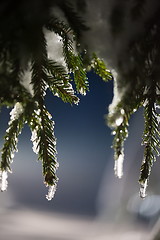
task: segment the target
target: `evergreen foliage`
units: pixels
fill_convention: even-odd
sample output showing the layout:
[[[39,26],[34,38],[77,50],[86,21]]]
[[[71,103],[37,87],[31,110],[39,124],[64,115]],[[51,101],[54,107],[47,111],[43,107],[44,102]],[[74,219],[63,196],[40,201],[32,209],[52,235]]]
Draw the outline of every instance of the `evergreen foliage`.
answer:
[[[143,199],[146,195],[146,191],[152,166],[157,156],[159,156],[160,141],[159,124],[160,119],[159,116],[160,92],[159,67],[160,51],[159,38],[160,40],[160,27],[159,12],[160,8],[158,8],[156,12],[145,22],[145,30],[130,42],[128,49],[129,55],[129,61],[131,61],[131,67],[124,72],[119,65],[119,70],[122,74],[120,78],[117,75],[114,80],[115,88],[113,103],[109,106],[109,113],[107,117],[108,123],[113,129],[113,135],[115,135],[113,143],[113,147],[115,151],[115,171],[117,176],[121,177],[123,173],[122,168],[124,154],[123,152],[124,142],[128,136],[127,131],[130,116],[141,107],[144,107],[144,116],[145,124],[142,144],[144,145],[144,156],[141,167],[139,180],[140,186],[140,195]],[[138,17],[142,17],[143,13],[144,2],[143,0],[139,6],[139,1],[135,1],[134,13],[138,7],[140,12]]]
[[[54,195],[58,179],[56,175],[56,171],[58,167],[56,145],[56,139],[54,135],[54,123],[45,105],[45,96],[47,88],[56,96],[60,97],[62,101],[72,104],[77,104],[79,100],[78,94],[85,95],[89,88],[87,76],[87,70],[93,69],[104,81],[113,80],[111,72],[106,67],[103,61],[94,52],[92,56],[88,56],[85,49],[80,48],[81,38],[81,34],[89,29],[70,1],[54,0],[35,0],[27,2],[23,0],[15,2],[2,0],[0,4],[1,21],[0,22],[0,105],[13,107],[10,118],[9,125],[4,138],[4,145],[1,151],[2,152],[0,167],[1,191],[6,190],[7,184],[7,171],[11,172],[11,165],[15,151],[17,151],[17,145],[18,137],[24,125],[28,124],[32,133],[33,151],[38,154],[38,158],[42,163],[42,171],[45,183],[49,188],[47,199],[51,200]],[[145,124],[143,137],[144,153],[139,180],[141,197],[145,197],[152,166],[159,152],[160,144],[159,138],[160,136],[159,129],[160,115],[159,111],[160,101],[160,82],[159,78],[160,72],[159,68],[160,58],[160,20],[159,15],[160,7],[157,7],[157,11],[144,21],[144,28],[142,32],[132,38],[127,47],[128,53],[128,68],[124,70],[124,66],[121,61],[118,63],[117,72],[122,74],[116,76],[115,71],[112,71],[114,78],[114,96],[112,104],[109,107],[109,113],[107,117],[107,123],[113,130],[114,139],[113,143],[115,163],[115,174],[119,177],[123,177],[124,142],[128,135],[128,130],[129,120],[132,114],[142,107],[144,108],[144,116]],[[126,19],[124,14],[126,5],[128,4],[126,0],[121,0],[115,4],[110,15],[111,32],[114,38],[118,38],[124,27]],[[49,57],[46,31],[53,32],[62,46],[63,60],[63,64]],[[135,0],[128,3],[133,3],[129,13],[132,19],[136,21],[143,17],[144,8],[146,0],[139,1]],[[54,10],[58,7],[62,11],[64,16],[58,17]],[[76,0],[74,6],[82,6],[82,1]],[[28,84],[25,78],[25,73],[28,73]]]
[[[11,172],[11,164],[17,147],[18,137],[24,125],[28,124],[32,133],[33,151],[38,154],[38,158],[42,163],[42,170],[45,185],[49,187],[48,195],[45,196],[50,201],[53,197],[55,192],[58,179],[56,175],[56,171],[58,167],[56,145],[56,139],[54,135],[54,122],[50,119],[52,118],[45,105],[45,100],[46,90],[49,89],[54,95],[59,97],[65,102],[72,104],[77,104],[79,100],[77,94],[85,94],[88,89],[88,82],[85,68],[81,54],[76,47],[76,43],[79,45],[80,32],[88,29],[75,10],[69,2],[65,2],[64,5],[61,1],[57,2],[49,1],[33,1],[28,4],[24,1],[18,3],[18,5],[14,5],[15,12],[11,11],[12,4],[10,2],[4,3],[0,6],[4,14],[10,11],[7,19],[3,16],[4,22],[0,24],[0,105],[11,106],[15,106],[12,110],[8,128],[4,140],[4,145],[1,151],[2,155],[0,165],[1,190],[4,191],[7,187],[7,171]],[[62,43],[62,47],[63,57],[65,66],[48,57],[47,46],[47,40],[45,36],[45,29],[55,34]],[[93,66],[99,75],[107,78],[111,77],[110,71],[105,71],[105,64],[94,55],[94,58],[97,59],[98,69]],[[56,17],[51,9],[57,6],[64,12],[68,23]],[[25,81],[24,76],[26,72],[31,72],[28,75],[28,85]],[[9,27],[10,29],[5,30],[6,24],[12,21]],[[43,14],[39,16],[37,7],[42,10]]]

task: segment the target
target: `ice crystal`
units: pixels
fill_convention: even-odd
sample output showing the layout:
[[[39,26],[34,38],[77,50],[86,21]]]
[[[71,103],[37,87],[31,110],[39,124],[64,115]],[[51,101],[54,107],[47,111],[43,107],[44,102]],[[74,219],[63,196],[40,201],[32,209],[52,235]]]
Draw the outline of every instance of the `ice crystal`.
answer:
[[[6,191],[7,190],[8,182],[7,180],[8,176],[7,171],[0,171],[0,187],[1,191]]]
[[[55,194],[57,185],[56,184],[52,186],[49,186],[48,193],[46,196],[46,199],[49,201],[53,199]]]
[[[123,175],[123,165],[124,157],[124,153],[121,153],[118,158],[118,159],[115,160],[115,164],[114,168],[115,174],[118,178],[121,178]]]

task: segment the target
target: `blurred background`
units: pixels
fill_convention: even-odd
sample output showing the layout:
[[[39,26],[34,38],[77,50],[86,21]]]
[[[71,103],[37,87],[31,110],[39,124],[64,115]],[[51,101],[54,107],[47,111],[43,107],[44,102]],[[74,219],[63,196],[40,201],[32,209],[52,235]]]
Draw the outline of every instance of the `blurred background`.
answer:
[[[144,200],[140,199],[139,194],[139,186],[138,182],[140,167],[143,156],[143,149],[141,145],[141,140],[143,129],[143,115],[142,110],[135,114],[131,121],[129,131],[129,137],[126,142],[125,149],[124,175],[122,179],[117,179],[114,175],[114,167],[111,130],[106,126],[104,116],[107,112],[107,108],[112,99],[112,82],[105,83],[94,74],[89,72],[90,90],[86,96],[82,97],[78,106],[72,106],[62,103],[60,99],[54,97],[48,92],[46,99],[46,104],[55,122],[55,133],[57,140],[58,159],[60,166],[57,173],[59,178],[58,188],[55,197],[52,201],[48,201],[44,198],[48,188],[44,187],[41,166],[41,162],[37,161],[37,157],[32,151],[32,144],[30,140],[31,135],[28,126],[25,127],[19,139],[18,147],[19,151],[15,156],[12,166],[13,173],[9,175],[8,179],[9,183],[8,190],[0,194],[0,234],[2,240],[39,240],[43,239],[48,240],[102,240],[113,239],[118,240],[133,239],[140,240],[149,237],[159,216],[160,206],[160,192],[158,182],[160,167],[158,161],[154,164],[148,190],[148,197]],[[2,146],[10,109],[2,109],[0,117],[0,130],[1,146]]]

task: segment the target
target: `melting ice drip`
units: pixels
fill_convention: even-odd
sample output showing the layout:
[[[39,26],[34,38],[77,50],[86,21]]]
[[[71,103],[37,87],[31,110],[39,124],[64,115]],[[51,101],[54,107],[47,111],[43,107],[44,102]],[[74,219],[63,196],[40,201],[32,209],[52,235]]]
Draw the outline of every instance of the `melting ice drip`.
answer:
[[[145,198],[146,196],[146,191],[148,184],[148,182],[146,178],[145,182],[141,183],[140,186],[140,196],[141,198]]]
[[[7,180],[8,176],[7,171],[0,171],[0,187],[1,191],[6,191],[7,190],[8,182]]]
[[[115,174],[118,178],[122,178],[123,174],[123,165],[124,157],[124,153],[121,153],[118,158],[118,159],[115,160],[115,163],[114,168]]]
[[[46,196],[46,199],[49,201],[53,199],[55,194],[57,185],[56,184],[52,186],[49,186],[48,193]]]

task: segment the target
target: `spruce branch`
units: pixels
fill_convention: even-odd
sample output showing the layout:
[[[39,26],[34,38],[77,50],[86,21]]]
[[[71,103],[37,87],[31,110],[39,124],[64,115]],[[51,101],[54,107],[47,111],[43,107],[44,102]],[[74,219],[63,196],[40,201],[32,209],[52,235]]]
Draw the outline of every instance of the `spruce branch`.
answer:
[[[56,175],[56,171],[58,167],[56,145],[56,139],[54,135],[54,123],[51,119],[51,117],[45,106],[45,95],[48,88],[55,96],[59,96],[63,101],[72,104],[78,103],[79,99],[76,95],[78,93],[85,94],[88,89],[88,81],[85,67],[91,66],[91,61],[85,66],[83,56],[78,47],[81,34],[81,32],[88,29],[83,21],[69,2],[65,2],[63,6],[57,1],[53,3],[50,1],[39,1],[26,3],[25,1],[15,4],[8,2],[4,7],[3,17],[5,21],[0,23],[0,105],[11,106],[15,106],[11,113],[11,119],[5,137],[5,141],[2,150],[2,159],[0,165],[0,181],[1,189],[5,190],[7,186],[7,171],[11,171],[11,164],[14,153],[17,149],[18,136],[21,132],[23,126],[26,122],[31,129],[32,135],[31,139],[33,143],[33,151],[38,154],[38,158],[42,163],[42,170],[45,184],[49,187],[47,198],[49,201],[53,198],[56,188],[58,179]],[[45,29],[49,30],[59,36],[62,42],[62,47],[63,55],[66,65],[66,69],[49,58],[47,42],[47,36],[44,35]],[[110,72],[105,70],[105,65],[100,59],[94,56],[94,63],[92,67],[102,78],[109,79],[111,78]],[[55,17],[50,9],[58,5],[62,9],[67,18],[68,24],[60,19]],[[42,13],[37,12],[36,4]],[[27,71],[29,79],[25,81]],[[14,4],[14,11],[11,11]]]
[[[140,188],[140,195],[143,199],[146,195],[146,189],[148,184],[149,178],[153,164],[156,160],[156,156],[159,156],[160,141],[159,122],[159,114],[157,113],[156,104],[156,89],[155,87],[154,89],[152,84],[151,86],[148,90],[148,96],[146,100],[145,101],[145,112],[144,110],[145,125],[142,144],[144,145],[144,158],[142,163],[140,176],[139,181],[141,187]],[[153,79],[153,85],[155,81]]]
[[[81,36],[81,32],[83,31],[85,31],[89,30],[89,28],[85,23],[82,17],[81,18],[79,14],[78,14],[73,6],[70,1],[66,1],[62,3],[61,1],[59,4],[60,8],[62,9],[67,19],[69,24],[75,33],[78,40]]]
[[[97,56],[94,52],[92,58],[91,62],[91,66],[94,70],[96,74],[100,76],[104,81],[112,80],[113,79],[113,75],[112,77],[111,71],[108,70],[103,60],[97,57]]]
[[[49,87],[49,88],[54,95],[59,97],[63,100],[61,101],[67,102],[71,104],[75,103],[76,105],[79,101],[79,100],[77,96],[75,95],[74,90],[70,82],[71,80],[70,75],[66,73],[66,70],[61,66],[51,60],[48,60],[47,67],[46,67],[48,74],[48,79],[47,83]]]
[[[37,109],[39,110],[33,112],[32,117],[29,123],[30,127],[32,131],[32,141],[36,146],[36,148],[34,144],[34,149],[37,154],[38,152],[38,159],[42,161],[44,179],[46,186],[52,187],[52,189],[56,190],[56,186],[58,178],[55,173],[58,165],[56,158],[56,140],[54,136],[54,130],[53,123],[50,118],[48,112],[45,107],[44,98],[47,86],[47,82],[48,77],[46,73],[47,60],[46,42],[42,31],[41,34],[42,38],[37,50],[40,50],[40,53],[35,52],[35,55],[33,55],[32,76],[32,81],[34,92],[34,98],[37,103]],[[51,191],[51,188],[49,188],[49,192],[47,196],[48,201],[52,199],[54,195],[54,191]]]
[[[88,83],[86,75],[86,70],[83,65],[82,59],[80,55],[81,54],[78,54],[74,53],[73,42],[70,40],[65,35],[65,38],[63,40],[63,51],[65,60],[69,71],[73,73],[73,76],[76,87],[77,92],[82,94],[85,95],[87,90],[88,90]]]
[[[86,75],[86,70],[83,65],[82,59],[79,53],[76,53],[74,37],[74,33],[72,29],[62,22],[57,20],[56,18],[50,18],[46,25],[46,28],[51,31],[53,31],[57,34],[62,38],[63,46],[63,53],[66,64],[69,72],[73,73],[73,77],[76,87],[77,92],[83,94],[85,94],[88,89],[88,83]]]
[[[112,133],[114,136],[113,144],[112,146],[114,150],[114,157],[115,163],[114,167],[115,175],[120,178],[121,178],[123,174],[123,170],[124,152],[124,142],[128,136],[128,127],[129,123],[128,123],[130,118],[130,114],[123,109],[124,108],[119,108],[119,114],[113,115],[110,114],[107,116],[108,124],[111,128],[114,128],[112,132]]]
[[[54,136],[54,123],[51,119],[51,116],[43,105],[43,106],[38,105],[38,110],[33,112],[32,117],[29,123],[28,123],[31,129],[32,133],[32,137],[31,139],[33,143],[33,151],[38,154],[38,159],[42,161],[43,171],[44,181],[47,187],[48,185],[49,187],[49,191],[47,196],[46,196],[49,201],[53,198],[55,192],[52,192],[52,195],[49,194],[51,189],[50,187],[54,188],[56,191],[56,187],[58,179],[56,175],[56,171],[58,167],[56,146],[56,140]]]
[[[14,152],[18,151],[17,150],[18,137],[21,132],[22,129],[25,122],[25,120],[23,110],[21,103],[17,102],[14,107],[10,114],[11,114],[11,117],[9,122],[9,126],[7,130],[6,129],[6,134],[4,138],[5,141],[3,147],[1,151],[2,153],[0,167],[1,171],[7,171],[11,172],[11,168],[10,166],[12,162],[12,160],[14,156]]]

